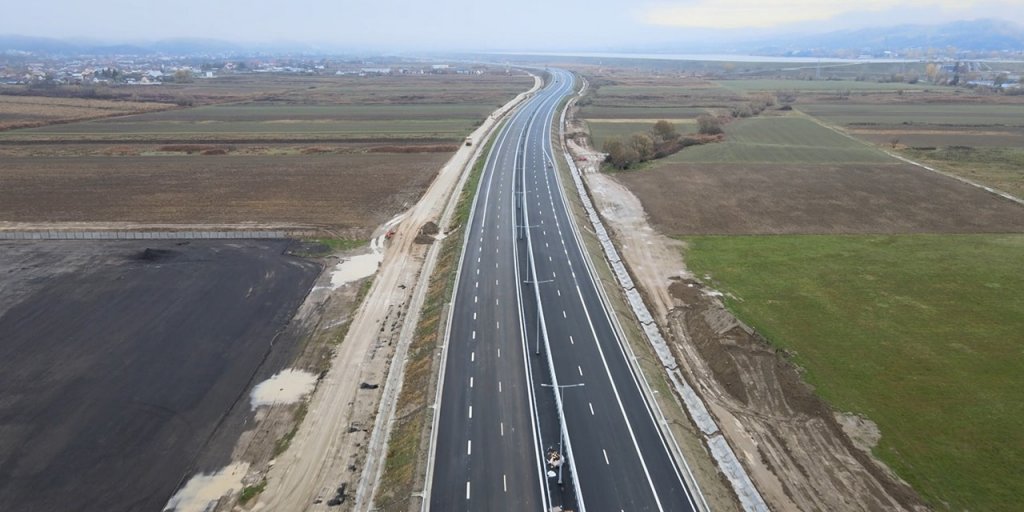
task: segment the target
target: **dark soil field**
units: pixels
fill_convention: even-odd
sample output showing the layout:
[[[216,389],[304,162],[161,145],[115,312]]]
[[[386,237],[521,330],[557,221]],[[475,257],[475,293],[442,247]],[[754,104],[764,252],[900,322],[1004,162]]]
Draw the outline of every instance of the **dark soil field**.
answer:
[[[242,422],[227,415],[239,399],[247,403],[246,393],[255,378],[278,371],[294,353],[295,340],[280,336],[320,270],[315,263],[283,255],[290,241],[167,242],[44,242],[0,244],[0,369],[0,511],[21,512],[48,510],[109,511],[160,511],[185,475],[227,463],[230,451],[207,446],[219,428],[241,428]],[[219,454],[222,459],[199,458],[200,452]]]
[[[732,164],[678,164],[672,163],[641,171],[620,173],[616,176],[639,197],[656,228],[669,235],[709,234],[964,233],[1024,232],[1024,207],[955,180],[905,164],[836,165],[762,164],[748,166]]]
[[[322,154],[264,157],[256,156],[199,156],[107,157],[9,157],[0,162],[0,220],[16,222],[53,222],[226,223],[252,222],[324,227],[356,237],[365,237],[377,226],[419,198],[450,153],[427,153],[411,154],[373,153],[369,154]]]

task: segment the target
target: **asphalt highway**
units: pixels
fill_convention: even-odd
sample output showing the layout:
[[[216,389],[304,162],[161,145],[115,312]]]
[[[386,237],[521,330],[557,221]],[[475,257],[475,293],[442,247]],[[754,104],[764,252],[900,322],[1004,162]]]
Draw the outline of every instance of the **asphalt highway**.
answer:
[[[646,510],[693,511],[693,502],[632,369],[596,287],[557,176],[551,146],[552,125],[562,99],[572,92],[573,76],[566,71],[550,70],[552,80],[509,119],[490,151],[476,197],[456,285],[452,319],[441,378],[442,390],[426,504],[431,511],[547,510],[552,506],[594,511]],[[559,468],[548,467],[544,458],[551,450],[561,453],[564,464]],[[557,411],[559,401],[563,402],[565,437]]]

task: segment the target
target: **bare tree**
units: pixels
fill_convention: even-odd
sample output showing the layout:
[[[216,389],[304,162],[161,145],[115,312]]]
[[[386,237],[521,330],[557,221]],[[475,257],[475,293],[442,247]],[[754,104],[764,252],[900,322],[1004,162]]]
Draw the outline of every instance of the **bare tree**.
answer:
[[[676,127],[673,124],[666,120],[658,120],[652,128],[652,133],[657,141],[664,142],[674,140],[679,137]]]
[[[636,133],[631,136],[629,146],[636,152],[639,162],[642,162],[650,160],[654,157],[655,151],[655,145],[651,137],[643,133]]]
[[[703,114],[697,117],[698,129],[698,133],[706,135],[714,135],[723,133],[721,120],[714,116]]]

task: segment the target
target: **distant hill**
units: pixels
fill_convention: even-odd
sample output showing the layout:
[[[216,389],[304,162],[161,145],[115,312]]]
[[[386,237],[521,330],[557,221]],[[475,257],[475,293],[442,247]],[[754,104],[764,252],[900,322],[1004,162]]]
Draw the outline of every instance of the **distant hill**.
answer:
[[[287,43],[241,44],[212,39],[185,38],[131,43],[109,43],[87,40],[60,39],[14,35],[0,35],[0,53],[14,51],[50,55],[169,55],[180,56],[224,54],[241,55],[259,52],[288,52],[301,53],[314,50],[312,46]]]
[[[907,25],[839,31],[822,34],[767,41],[750,42],[744,45],[747,49],[758,53],[775,54],[804,50],[815,50],[819,52],[857,51],[867,53],[875,53],[887,51],[899,52],[911,49],[943,48],[954,47],[961,51],[980,52],[1005,51],[1024,51],[1024,27],[1000,20],[983,19],[981,20],[960,21],[937,25]]]

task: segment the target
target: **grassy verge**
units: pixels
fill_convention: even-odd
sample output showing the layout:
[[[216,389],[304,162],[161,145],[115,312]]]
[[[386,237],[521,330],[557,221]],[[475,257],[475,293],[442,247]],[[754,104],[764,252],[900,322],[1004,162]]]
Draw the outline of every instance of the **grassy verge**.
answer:
[[[267,483],[266,477],[259,482],[260,483],[243,487],[238,499],[239,505],[245,505],[265,490]]]
[[[274,449],[273,456],[275,458],[286,451],[297,432],[308,411],[308,402],[303,401],[298,405],[293,414],[293,419],[294,425],[290,431],[281,438],[276,441]]]
[[[309,238],[302,240],[304,243],[292,250],[293,254],[300,257],[313,258],[323,257],[332,254],[332,253],[353,250],[364,246],[370,241],[361,239],[331,238]]]
[[[687,262],[696,275],[710,275],[713,285],[727,294],[730,309],[780,347],[789,350],[819,394],[840,410],[862,413],[878,424],[883,437],[874,452],[937,508],[953,510],[1016,510],[1024,488],[1020,472],[1024,451],[1024,404],[1019,397],[1024,385],[1024,336],[1024,235],[905,236],[848,236],[688,237]]]
[[[464,240],[464,231],[469,223],[472,205],[488,154],[493,144],[493,137],[481,152],[485,157],[477,160],[462,190],[454,213],[453,228],[444,240],[431,278],[414,337],[408,351],[402,388],[399,396],[383,472],[375,502],[376,509],[383,511],[407,510],[416,485],[418,471],[424,462],[426,454],[422,446],[425,431],[432,420],[430,405],[436,388],[435,359],[443,342],[443,332],[445,307],[451,297]]]

